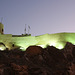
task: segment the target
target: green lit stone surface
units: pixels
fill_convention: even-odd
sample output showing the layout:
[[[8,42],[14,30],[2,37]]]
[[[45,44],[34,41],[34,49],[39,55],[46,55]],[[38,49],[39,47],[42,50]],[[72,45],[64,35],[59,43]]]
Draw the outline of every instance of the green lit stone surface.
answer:
[[[65,48],[64,47],[66,44],[66,42],[71,42],[69,43],[75,44],[75,33],[57,33],[55,34],[46,34],[38,36],[27,36],[15,37],[17,36],[14,37],[10,34],[0,34],[0,43],[1,43],[5,44],[6,48],[11,49],[9,50],[14,49],[16,48],[19,47],[21,48],[19,49],[26,50],[27,47],[34,45],[40,46],[44,48],[48,45],[51,46],[53,46],[59,49]],[[13,45],[14,43],[14,47]]]

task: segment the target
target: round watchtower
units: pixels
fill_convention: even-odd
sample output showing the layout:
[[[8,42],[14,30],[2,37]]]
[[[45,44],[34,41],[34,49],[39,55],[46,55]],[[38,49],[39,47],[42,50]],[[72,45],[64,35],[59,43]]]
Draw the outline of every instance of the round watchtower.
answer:
[[[0,34],[4,34],[4,26],[0,21]]]

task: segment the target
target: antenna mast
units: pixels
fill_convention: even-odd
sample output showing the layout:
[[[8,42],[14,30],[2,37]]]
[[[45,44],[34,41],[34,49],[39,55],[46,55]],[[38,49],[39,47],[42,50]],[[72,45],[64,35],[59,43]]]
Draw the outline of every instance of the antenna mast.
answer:
[[[26,33],[26,23],[25,25],[25,35]]]
[[[29,35],[30,28],[29,24],[28,27],[28,33]]]

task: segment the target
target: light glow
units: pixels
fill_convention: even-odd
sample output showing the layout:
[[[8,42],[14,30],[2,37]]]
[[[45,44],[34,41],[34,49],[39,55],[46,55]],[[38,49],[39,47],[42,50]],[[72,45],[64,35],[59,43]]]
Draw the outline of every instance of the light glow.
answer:
[[[43,48],[46,48],[46,45],[37,45]]]
[[[4,46],[0,46],[0,50],[2,51],[6,49]]]
[[[62,49],[65,47],[61,44],[57,47],[55,48]]]
[[[75,33],[57,33],[55,34],[46,34],[38,36],[26,36],[18,37],[14,37],[10,34],[8,34],[0,35],[0,42],[2,42],[9,50],[14,49],[18,47],[20,47],[21,50],[24,51],[30,46],[35,46],[33,45],[40,46],[43,48],[46,48],[49,44],[49,46],[53,46],[59,49],[63,49],[66,44],[66,42],[71,42],[69,43],[75,44]],[[0,49],[3,50],[5,49],[4,45],[3,48],[0,44]]]

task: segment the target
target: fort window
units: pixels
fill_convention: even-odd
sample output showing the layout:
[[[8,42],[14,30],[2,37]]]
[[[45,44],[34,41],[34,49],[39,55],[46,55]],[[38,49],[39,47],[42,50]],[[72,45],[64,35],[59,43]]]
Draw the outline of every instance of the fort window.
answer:
[[[14,44],[12,44],[12,47],[14,47]]]
[[[3,28],[2,31],[3,32],[4,32]]]

